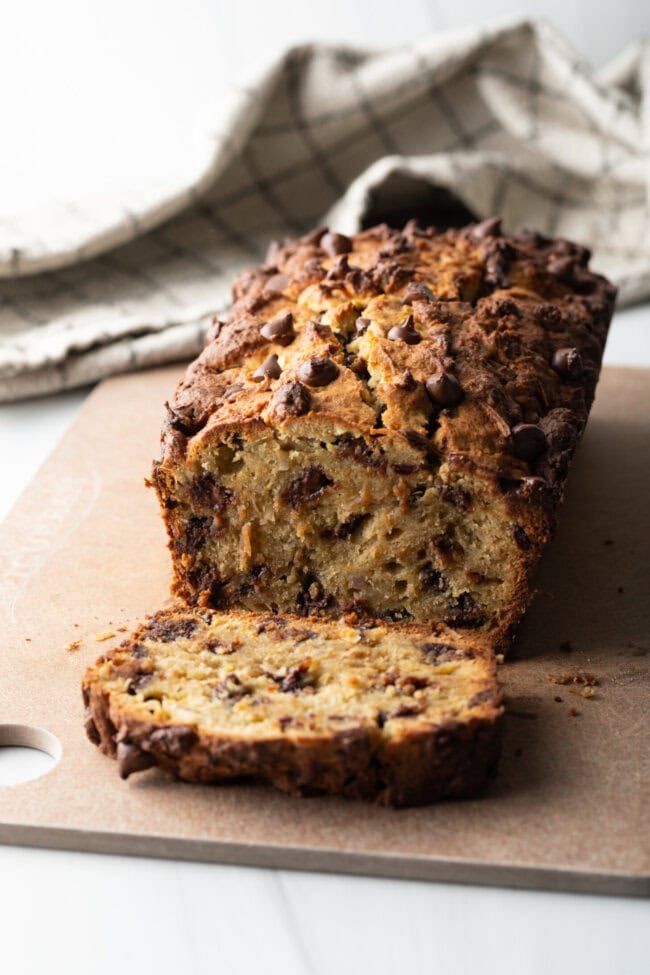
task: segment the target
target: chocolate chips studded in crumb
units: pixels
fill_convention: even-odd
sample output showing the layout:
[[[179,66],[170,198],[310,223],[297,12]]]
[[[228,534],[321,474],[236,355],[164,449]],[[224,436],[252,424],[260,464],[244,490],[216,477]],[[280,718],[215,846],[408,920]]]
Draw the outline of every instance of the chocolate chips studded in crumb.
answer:
[[[281,693],[296,693],[308,686],[313,686],[313,677],[310,673],[310,659],[307,659],[295,665],[288,668],[284,674],[269,675],[278,686]]]
[[[420,572],[420,581],[423,589],[443,592],[447,590],[448,586],[447,581],[442,573],[433,567],[432,563],[427,563]]]
[[[307,503],[315,500],[321,496],[327,487],[331,486],[333,482],[320,467],[312,467],[290,483],[282,492],[280,496],[283,502],[295,510],[297,510]]]
[[[213,526],[214,520],[211,516],[199,517],[194,517],[190,518],[184,527],[184,531],[176,536],[171,543],[171,547],[175,553],[191,555],[195,554],[203,547],[210,536]]]
[[[475,602],[470,593],[466,592],[460,594],[450,605],[449,611],[445,618],[445,623],[452,627],[470,629],[482,626],[485,621],[484,615]]]
[[[164,643],[171,642],[179,638],[190,638],[195,631],[198,625],[198,620],[190,616],[185,617],[165,619],[155,619],[148,623],[142,633],[142,639],[156,640]]]
[[[386,460],[368,444],[363,438],[346,435],[337,444],[337,450],[342,456],[351,458],[358,463],[370,468],[375,468],[382,469],[386,467]]]
[[[196,478],[191,487],[191,497],[197,508],[220,512],[234,500],[233,492],[227,489],[219,483],[214,473],[206,472]]]
[[[336,538],[341,539],[346,539],[351,537],[361,525],[369,519],[370,515],[366,513],[359,513],[352,516],[337,526],[334,533]]]
[[[427,662],[434,665],[462,659],[467,659],[471,652],[469,649],[460,650],[460,649],[444,642],[428,642],[423,644],[420,648]]]
[[[225,641],[215,638],[208,638],[201,643],[199,649],[223,656],[233,654],[241,645],[241,641],[237,639],[230,641]]]
[[[331,602],[331,598],[325,591],[321,583],[311,575],[305,581],[303,590],[298,596],[296,610],[297,614],[303,616],[314,614],[316,615],[329,607]]]
[[[532,547],[532,543],[526,531],[519,525],[515,524],[513,527],[513,537],[518,547],[523,551],[528,551]]]
[[[468,510],[471,508],[473,499],[469,492],[456,485],[441,483],[437,485],[437,492],[442,500],[454,506],[463,510]]]

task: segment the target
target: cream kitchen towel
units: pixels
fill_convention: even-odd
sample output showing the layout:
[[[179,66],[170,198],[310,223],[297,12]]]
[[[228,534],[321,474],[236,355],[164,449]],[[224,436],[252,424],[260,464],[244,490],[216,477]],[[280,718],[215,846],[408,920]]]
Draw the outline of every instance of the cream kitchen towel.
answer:
[[[622,303],[650,297],[649,139],[650,46],[641,42],[598,75],[583,63],[555,31],[545,24],[520,22],[505,27],[429,35],[398,49],[381,51],[314,45],[293,48],[259,75],[247,90],[237,90],[222,104],[196,160],[193,181],[157,198],[153,190],[134,207],[108,191],[98,200],[74,200],[51,210],[0,221],[0,400],[32,396],[91,382],[107,375],[192,356],[200,349],[209,317],[226,309],[233,275],[243,266],[261,261],[269,239],[300,233],[322,222],[349,233],[372,214],[432,210],[445,189],[478,217],[500,214],[508,231],[526,226],[584,243],[594,250],[593,266],[619,284]]]

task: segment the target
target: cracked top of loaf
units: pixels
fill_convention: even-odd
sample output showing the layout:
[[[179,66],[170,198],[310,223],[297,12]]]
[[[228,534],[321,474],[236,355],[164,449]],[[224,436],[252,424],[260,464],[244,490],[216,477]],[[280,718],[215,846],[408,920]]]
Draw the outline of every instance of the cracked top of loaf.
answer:
[[[430,451],[452,464],[459,457],[507,480],[539,475],[549,487],[563,483],[568,461],[590,410],[616,291],[606,279],[588,270],[589,252],[579,245],[527,232],[504,237],[497,219],[457,230],[420,229],[412,220],[400,231],[381,224],[350,237],[321,228],[299,239],[271,244],[265,265],[243,272],[234,283],[232,308],[226,321],[214,320],[201,355],[190,365],[169,406],[163,441],[163,463],[190,457],[194,447],[231,432],[253,437],[267,427],[333,428],[402,443],[406,451]]]

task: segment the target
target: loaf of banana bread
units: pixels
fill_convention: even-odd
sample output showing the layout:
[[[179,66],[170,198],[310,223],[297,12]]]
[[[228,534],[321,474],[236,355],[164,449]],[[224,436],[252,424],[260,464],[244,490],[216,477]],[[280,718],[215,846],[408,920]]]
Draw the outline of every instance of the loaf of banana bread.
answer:
[[[374,800],[396,806],[414,805],[440,798],[467,796],[481,787],[497,760],[502,709],[492,652],[466,635],[454,635],[440,627],[365,622],[355,618],[342,621],[181,609],[158,612],[125,643],[100,659],[84,678],[87,735],[104,753],[116,757],[122,778],[157,764],[186,781],[211,783],[253,776],[294,795],[327,793]]]
[[[390,621],[441,622],[455,629],[480,629],[495,647],[504,645],[530,602],[532,575],[552,531],[572,454],[584,427],[593,398],[615,295],[614,287],[587,268],[589,253],[584,247],[530,233],[504,237],[496,219],[459,230],[421,230],[411,221],[401,232],[382,225],[349,237],[323,229],[271,247],[266,265],[243,273],[234,285],[234,304],[226,322],[215,321],[201,355],[188,369],[168,407],[161,458],[151,476],[163,509],[173,561],[175,592],[188,603],[205,607],[300,615],[355,613]]]

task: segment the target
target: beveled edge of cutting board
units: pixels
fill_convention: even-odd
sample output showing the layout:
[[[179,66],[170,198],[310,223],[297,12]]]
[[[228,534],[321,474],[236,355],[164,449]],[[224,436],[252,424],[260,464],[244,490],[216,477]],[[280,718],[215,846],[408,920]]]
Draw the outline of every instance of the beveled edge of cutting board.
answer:
[[[333,848],[308,848],[263,844],[252,844],[154,836],[142,836],[106,831],[35,827],[18,824],[0,824],[0,844],[104,854],[148,857],[260,868],[303,870],[402,880],[506,887],[523,890],[538,890],[557,893],[577,893],[609,896],[650,897],[650,876],[567,868],[562,866],[543,868],[531,865],[487,864],[480,861],[380,854],[367,854]]]

